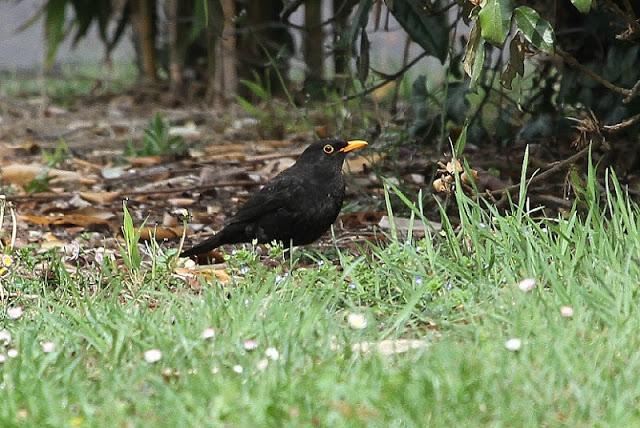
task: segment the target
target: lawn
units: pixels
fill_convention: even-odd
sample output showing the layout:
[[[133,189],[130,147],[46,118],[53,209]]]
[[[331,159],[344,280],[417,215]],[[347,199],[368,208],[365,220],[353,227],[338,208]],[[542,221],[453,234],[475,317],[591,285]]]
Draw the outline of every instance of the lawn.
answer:
[[[527,212],[523,185],[520,202],[506,214],[457,194],[462,226],[454,229],[444,220],[443,230],[417,241],[392,231],[388,245],[365,245],[359,255],[336,249],[321,252],[300,248],[288,259],[277,246],[269,251],[279,264],[266,266],[249,245],[228,253],[227,284],[208,278],[189,285],[170,274],[172,249],[154,253],[153,271],[147,262],[128,268],[108,258],[78,273],[67,273],[62,256],[52,251],[38,254],[28,247],[12,254],[14,263],[2,279],[6,308],[23,307],[24,313],[8,308],[2,322],[0,416],[1,426],[465,426],[632,426],[639,423],[640,373],[640,316],[637,309],[640,245],[638,210],[611,176],[600,195],[591,170],[589,181],[574,210],[562,217],[546,219],[538,212]]]

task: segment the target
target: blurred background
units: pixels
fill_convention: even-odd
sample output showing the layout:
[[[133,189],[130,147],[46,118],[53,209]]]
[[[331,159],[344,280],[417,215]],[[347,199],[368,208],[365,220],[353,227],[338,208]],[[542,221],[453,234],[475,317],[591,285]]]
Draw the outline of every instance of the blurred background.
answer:
[[[638,4],[627,0],[562,0],[259,0],[0,0],[0,97],[26,101],[41,114],[51,113],[52,105],[78,112],[88,105],[128,106],[120,115],[137,106],[140,116],[161,108],[195,107],[207,110],[213,121],[211,133],[224,142],[251,139],[290,139],[303,133],[307,139],[339,134],[369,139],[393,168],[410,159],[428,184],[434,181],[451,154],[452,146],[472,160],[471,166],[479,175],[479,190],[500,190],[518,180],[525,146],[529,146],[532,165],[546,170],[565,158],[578,165],[570,156],[592,143],[599,166],[615,166],[623,181],[638,189],[636,145],[638,141],[640,74]],[[569,167],[550,171],[544,192],[555,195],[575,195],[581,182]],[[257,121],[257,130],[238,132],[243,117]],[[452,190],[434,185],[435,192]],[[465,134],[464,144],[456,144],[461,134]]]

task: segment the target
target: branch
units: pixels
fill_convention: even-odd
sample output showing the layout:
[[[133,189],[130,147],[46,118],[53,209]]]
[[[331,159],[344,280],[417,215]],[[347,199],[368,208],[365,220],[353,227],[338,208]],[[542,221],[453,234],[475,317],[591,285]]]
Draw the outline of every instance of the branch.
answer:
[[[194,186],[141,191],[119,192],[121,198],[129,198],[139,196],[147,196],[191,192],[199,192],[216,189],[222,187],[245,187],[258,186],[265,183],[248,180],[238,180],[236,181],[227,181],[209,185],[192,187]],[[41,193],[22,195],[6,195],[6,200],[14,202],[36,200],[41,201],[45,200],[66,199],[71,198],[78,195],[83,192],[63,192],[61,193]]]
[[[627,103],[637,96],[640,91],[640,80],[630,89],[620,87],[605,79],[587,67],[579,63],[576,58],[559,47],[556,47],[556,53],[567,63],[580,71],[595,81],[599,83],[608,89],[624,97],[623,102]]]
[[[634,125],[640,123],[640,113],[635,115],[624,121],[614,125],[606,125],[601,128],[608,132],[613,133],[618,132]]]
[[[631,40],[637,37],[637,35],[640,31],[640,23],[637,22],[633,13],[633,8],[629,9],[630,5],[625,5],[627,12],[623,11],[618,5],[611,0],[605,0],[606,6],[620,19],[626,22],[628,27],[627,31],[621,34],[616,36],[617,39],[624,40]]]
[[[529,180],[528,185],[538,182],[574,163],[583,157],[598,146],[599,146],[599,143],[594,143],[590,146],[588,146],[566,159],[554,162],[548,165],[546,170],[537,175],[534,176]],[[485,191],[478,196],[492,196],[496,194],[503,194],[519,189],[520,183],[512,185],[493,191]]]
[[[368,94],[383,86],[389,82],[397,79],[401,77],[406,71],[412,67],[423,58],[427,56],[427,52],[423,52],[423,53],[419,55],[395,73],[391,74],[383,74],[383,80],[375,85],[365,89],[358,93],[351,95],[342,97],[342,100],[345,101],[351,100]]]

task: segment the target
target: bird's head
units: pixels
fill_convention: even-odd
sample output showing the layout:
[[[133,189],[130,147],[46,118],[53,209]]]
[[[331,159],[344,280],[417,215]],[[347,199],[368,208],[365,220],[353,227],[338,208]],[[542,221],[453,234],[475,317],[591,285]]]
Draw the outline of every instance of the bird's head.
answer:
[[[348,141],[335,139],[323,139],[313,143],[302,153],[297,162],[303,165],[317,167],[326,170],[332,169],[340,171],[344,160],[348,153],[354,151],[364,148],[369,144],[363,140],[352,140]]]

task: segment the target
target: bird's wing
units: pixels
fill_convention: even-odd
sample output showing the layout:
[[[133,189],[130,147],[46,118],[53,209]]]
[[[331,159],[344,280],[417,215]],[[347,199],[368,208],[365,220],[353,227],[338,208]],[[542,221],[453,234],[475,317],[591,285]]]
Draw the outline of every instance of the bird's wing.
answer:
[[[279,175],[250,197],[245,204],[241,206],[237,213],[228,221],[228,224],[252,222],[267,214],[278,210],[282,208],[289,209],[298,199],[304,190],[300,179],[292,174],[283,174]]]

